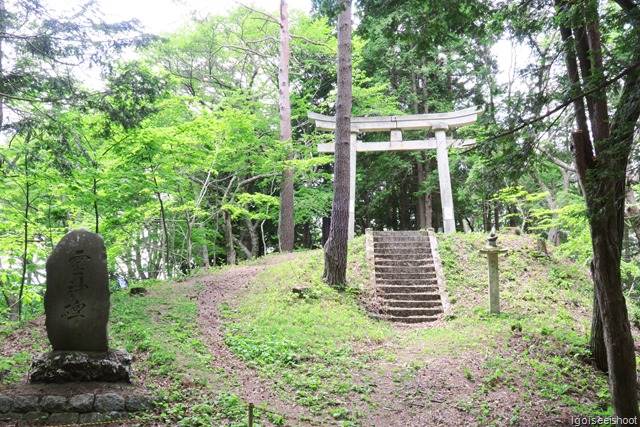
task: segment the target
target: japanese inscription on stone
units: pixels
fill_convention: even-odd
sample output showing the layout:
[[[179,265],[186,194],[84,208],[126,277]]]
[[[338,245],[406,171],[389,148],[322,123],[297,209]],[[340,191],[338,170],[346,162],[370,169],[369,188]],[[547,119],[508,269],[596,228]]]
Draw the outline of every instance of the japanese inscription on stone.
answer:
[[[83,351],[108,351],[107,326],[110,306],[106,252],[103,239],[100,235],[83,230],[73,230],[62,238],[47,261],[47,284],[45,296],[46,325],[48,336],[54,350]]]

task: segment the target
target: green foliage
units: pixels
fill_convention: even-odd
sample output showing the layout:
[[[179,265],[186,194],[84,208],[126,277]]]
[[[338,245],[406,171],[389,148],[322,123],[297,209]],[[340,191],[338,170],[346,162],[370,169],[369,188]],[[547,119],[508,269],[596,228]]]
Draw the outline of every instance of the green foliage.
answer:
[[[565,256],[579,263],[588,264],[592,256],[591,235],[587,220],[585,207],[582,203],[578,205],[570,205],[563,208],[558,212],[558,219],[565,222],[568,225],[563,229],[567,230],[567,240],[560,245],[558,249]]]
[[[482,85],[482,71],[491,67],[483,53],[483,46],[494,34],[485,26],[490,10],[485,2],[459,2],[454,5],[434,3],[427,5],[418,1],[411,1],[398,8],[384,2],[364,1],[360,3],[362,19],[357,31],[368,41],[363,54],[365,61],[364,68],[368,74],[382,81],[389,81],[396,90],[396,94],[404,103],[402,110],[416,114],[422,112],[444,112],[452,109],[457,100],[470,99],[468,88],[472,86],[478,91]],[[466,78],[480,80],[466,87],[464,82]]]
[[[518,186],[514,187],[510,187],[499,190],[494,197],[494,200],[506,204],[515,206],[519,214],[508,214],[502,217],[506,219],[513,217],[520,217],[520,228],[523,233],[528,225],[527,222],[536,212],[540,207],[539,202],[545,199],[549,195],[545,192],[543,192],[532,194],[525,190],[523,186]]]
[[[137,61],[121,61],[111,56],[100,94],[82,89],[61,62],[57,70],[46,65],[50,60],[99,59],[110,43],[90,38],[100,33],[83,27],[95,17],[89,7],[74,28],[65,29],[63,21],[47,23],[10,7],[11,25],[23,18],[35,18],[33,29],[46,25],[48,41],[16,37],[10,43],[51,47],[50,57],[39,57],[36,52],[24,53],[15,76],[32,74],[31,80],[11,88],[23,88],[24,92],[8,93],[3,105],[14,107],[11,95],[34,98],[34,108],[15,108],[30,115],[0,146],[0,184],[4,197],[0,212],[0,270],[4,274],[0,285],[6,298],[0,300],[0,312],[5,313],[21,291],[24,299],[19,304],[29,311],[42,309],[37,299],[44,260],[59,238],[72,227],[99,231],[105,237],[111,274],[132,279],[154,278],[226,261],[228,246],[241,245],[254,255],[277,246],[278,188],[287,148],[277,136],[278,110],[267,101],[276,97],[277,86],[271,77],[278,65],[267,57],[246,54],[245,47],[268,55],[277,53],[277,27],[254,18],[263,16],[239,6],[228,14],[189,23],[184,29],[147,47]],[[290,28],[304,37],[293,39],[292,83],[295,121],[305,122],[309,99],[326,95],[332,86],[330,67],[336,50],[335,36],[325,22],[292,11]],[[316,167],[331,163],[329,156],[316,162],[314,148],[300,133],[294,137],[296,184],[300,207],[297,219],[315,225],[330,205],[331,172]],[[118,44],[123,33],[132,34],[133,27],[103,25],[99,28],[113,36],[105,38]],[[50,104],[38,98],[68,97],[71,92],[79,102]],[[227,233],[222,211],[232,213],[231,232]],[[326,87],[324,95],[317,91],[316,80]],[[55,34],[68,31],[63,39]],[[4,56],[23,53],[19,49]]]
[[[135,129],[146,118],[157,112],[160,107],[159,101],[168,95],[167,88],[167,82],[160,76],[156,74],[143,64],[134,61],[123,64],[112,70],[112,74],[107,76],[107,90],[105,94],[101,94],[101,99],[95,103],[96,109],[103,112],[107,115],[105,134],[108,135],[112,133],[111,127],[117,125],[121,126],[125,130]]]

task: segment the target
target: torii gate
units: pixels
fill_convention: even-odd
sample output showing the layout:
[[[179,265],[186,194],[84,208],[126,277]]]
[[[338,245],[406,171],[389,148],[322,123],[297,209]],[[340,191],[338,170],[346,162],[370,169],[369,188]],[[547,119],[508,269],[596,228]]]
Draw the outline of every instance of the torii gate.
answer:
[[[467,147],[475,144],[475,139],[463,140],[456,140],[446,137],[446,131],[451,128],[456,128],[474,123],[484,111],[473,108],[453,112],[398,116],[358,117],[351,117],[350,172],[350,180],[349,227],[348,231],[350,240],[355,236],[355,195],[356,173],[356,153],[368,151],[388,151],[436,149],[442,209],[445,232],[450,233],[455,232],[455,222],[448,156],[448,148],[458,148]],[[316,129],[324,131],[336,131],[335,117],[308,112],[309,119],[316,124]],[[434,131],[435,139],[419,140],[402,140],[402,130],[430,130]],[[390,141],[380,142],[363,142],[357,140],[357,135],[363,132],[391,132]],[[335,152],[335,143],[318,144],[318,151],[324,153]]]

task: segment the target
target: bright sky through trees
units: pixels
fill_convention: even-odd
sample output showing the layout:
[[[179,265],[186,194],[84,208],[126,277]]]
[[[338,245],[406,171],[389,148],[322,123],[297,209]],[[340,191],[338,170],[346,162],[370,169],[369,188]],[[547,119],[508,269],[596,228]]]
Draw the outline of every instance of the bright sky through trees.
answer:
[[[194,13],[198,16],[223,13],[237,4],[234,0],[98,0],[100,7],[108,21],[123,20],[134,18],[140,19],[147,31],[156,33],[165,32],[174,30],[187,20],[190,15]],[[241,3],[258,7],[275,13],[279,8],[280,0],[248,0]],[[289,10],[298,9],[308,13],[311,8],[311,0],[288,0]],[[82,3],[82,0],[48,0],[48,3],[62,9]]]

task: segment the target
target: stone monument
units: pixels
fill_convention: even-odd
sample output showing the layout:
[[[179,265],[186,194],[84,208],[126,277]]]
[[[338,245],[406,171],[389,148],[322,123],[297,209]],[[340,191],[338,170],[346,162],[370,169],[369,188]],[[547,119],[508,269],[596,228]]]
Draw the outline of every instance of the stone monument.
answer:
[[[73,230],[63,237],[53,251],[46,264],[46,291],[44,301],[45,306],[47,335],[54,351],[89,351],[106,352],[108,348],[107,325],[109,317],[110,304],[106,250],[103,239],[100,235],[83,230]]]
[[[46,290],[44,299],[47,335],[54,351],[37,356],[34,360],[30,377],[32,382],[61,382],[88,381],[129,382],[131,358],[125,351],[109,350],[107,328],[109,316],[110,304],[106,250],[103,239],[100,235],[84,230],[73,230],[63,237],[54,249],[46,264]]]

